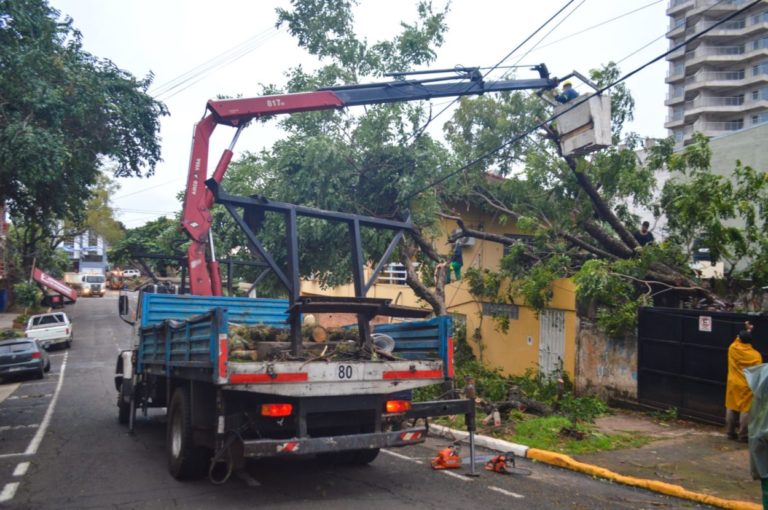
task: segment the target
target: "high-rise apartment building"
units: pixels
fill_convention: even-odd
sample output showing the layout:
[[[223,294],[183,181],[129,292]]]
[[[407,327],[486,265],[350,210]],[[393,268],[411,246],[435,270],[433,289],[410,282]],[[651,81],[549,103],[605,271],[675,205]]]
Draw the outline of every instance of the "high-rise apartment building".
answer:
[[[669,88],[666,103],[668,114],[665,125],[680,147],[690,142],[695,131],[711,137],[729,134],[768,122],[768,0],[764,0],[749,10],[722,24],[667,57],[669,68],[666,80]],[[671,0],[666,11],[671,21],[667,35],[671,47],[675,47],[691,36],[709,27],[748,4],[750,0]]]

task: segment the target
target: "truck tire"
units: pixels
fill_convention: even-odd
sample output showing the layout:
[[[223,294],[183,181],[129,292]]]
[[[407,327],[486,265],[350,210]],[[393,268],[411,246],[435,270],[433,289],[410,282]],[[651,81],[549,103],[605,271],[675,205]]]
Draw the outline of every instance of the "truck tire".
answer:
[[[121,384],[121,387],[118,399],[118,420],[119,424],[124,425],[128,424],[130,419],[130,402],[126,402],[123,394],[125,386]]]
[[[195,445],[193,437],[193,428],[191,422],[191,401],[188,389],[179,387],[175,391],[168,409],[167,432],[166,444],[168,460],[168,468],[171,475],[178,480],[195,478],[203,475],[207,470],[210,457],[209,450]]]

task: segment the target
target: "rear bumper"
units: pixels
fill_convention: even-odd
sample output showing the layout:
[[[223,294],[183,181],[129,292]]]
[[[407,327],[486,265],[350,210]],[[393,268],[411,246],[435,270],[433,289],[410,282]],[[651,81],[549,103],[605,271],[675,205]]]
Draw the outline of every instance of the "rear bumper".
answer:
[[[244,456],[250,458],[269,457],[291,455],[313,454],[351,450],[370,449],[390,447],[399,447],[422,443],[426,440],[427,427],[417,427],[396,431],[313,438],[301,438],[273,440],[247,440],[243,442]]]
[[[40,360],[33,360],[29,361],[12,365],[6,365],[0,366],[0,376],[5,375],[10,375],[21,374],[31,372],[36,372],[40,370],[42,363]]]

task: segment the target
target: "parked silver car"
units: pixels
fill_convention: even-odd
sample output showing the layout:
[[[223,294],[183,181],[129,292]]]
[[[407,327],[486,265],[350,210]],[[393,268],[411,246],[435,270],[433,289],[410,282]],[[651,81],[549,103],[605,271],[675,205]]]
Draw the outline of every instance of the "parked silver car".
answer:
[[[39,379],[43,379],[45,372],[50,371],[50,360],[45,349],[49,343],[45,341],[39,342],[33,339],[27,338],[15,338],[0,342],[0,377],[4,377],[13,375],[32,374]]]

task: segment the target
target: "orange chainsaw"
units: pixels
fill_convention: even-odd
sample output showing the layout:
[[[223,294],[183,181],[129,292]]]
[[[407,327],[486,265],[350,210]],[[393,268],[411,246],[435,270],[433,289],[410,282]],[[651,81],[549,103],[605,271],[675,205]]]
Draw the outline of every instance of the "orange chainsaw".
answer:
[[[450,469],[456,469],[460,468],[462,463],[459,454],[459,446],[453,446],[442,449],[434,459],[432,459],[431,464],[432,468],[437,470]]]

